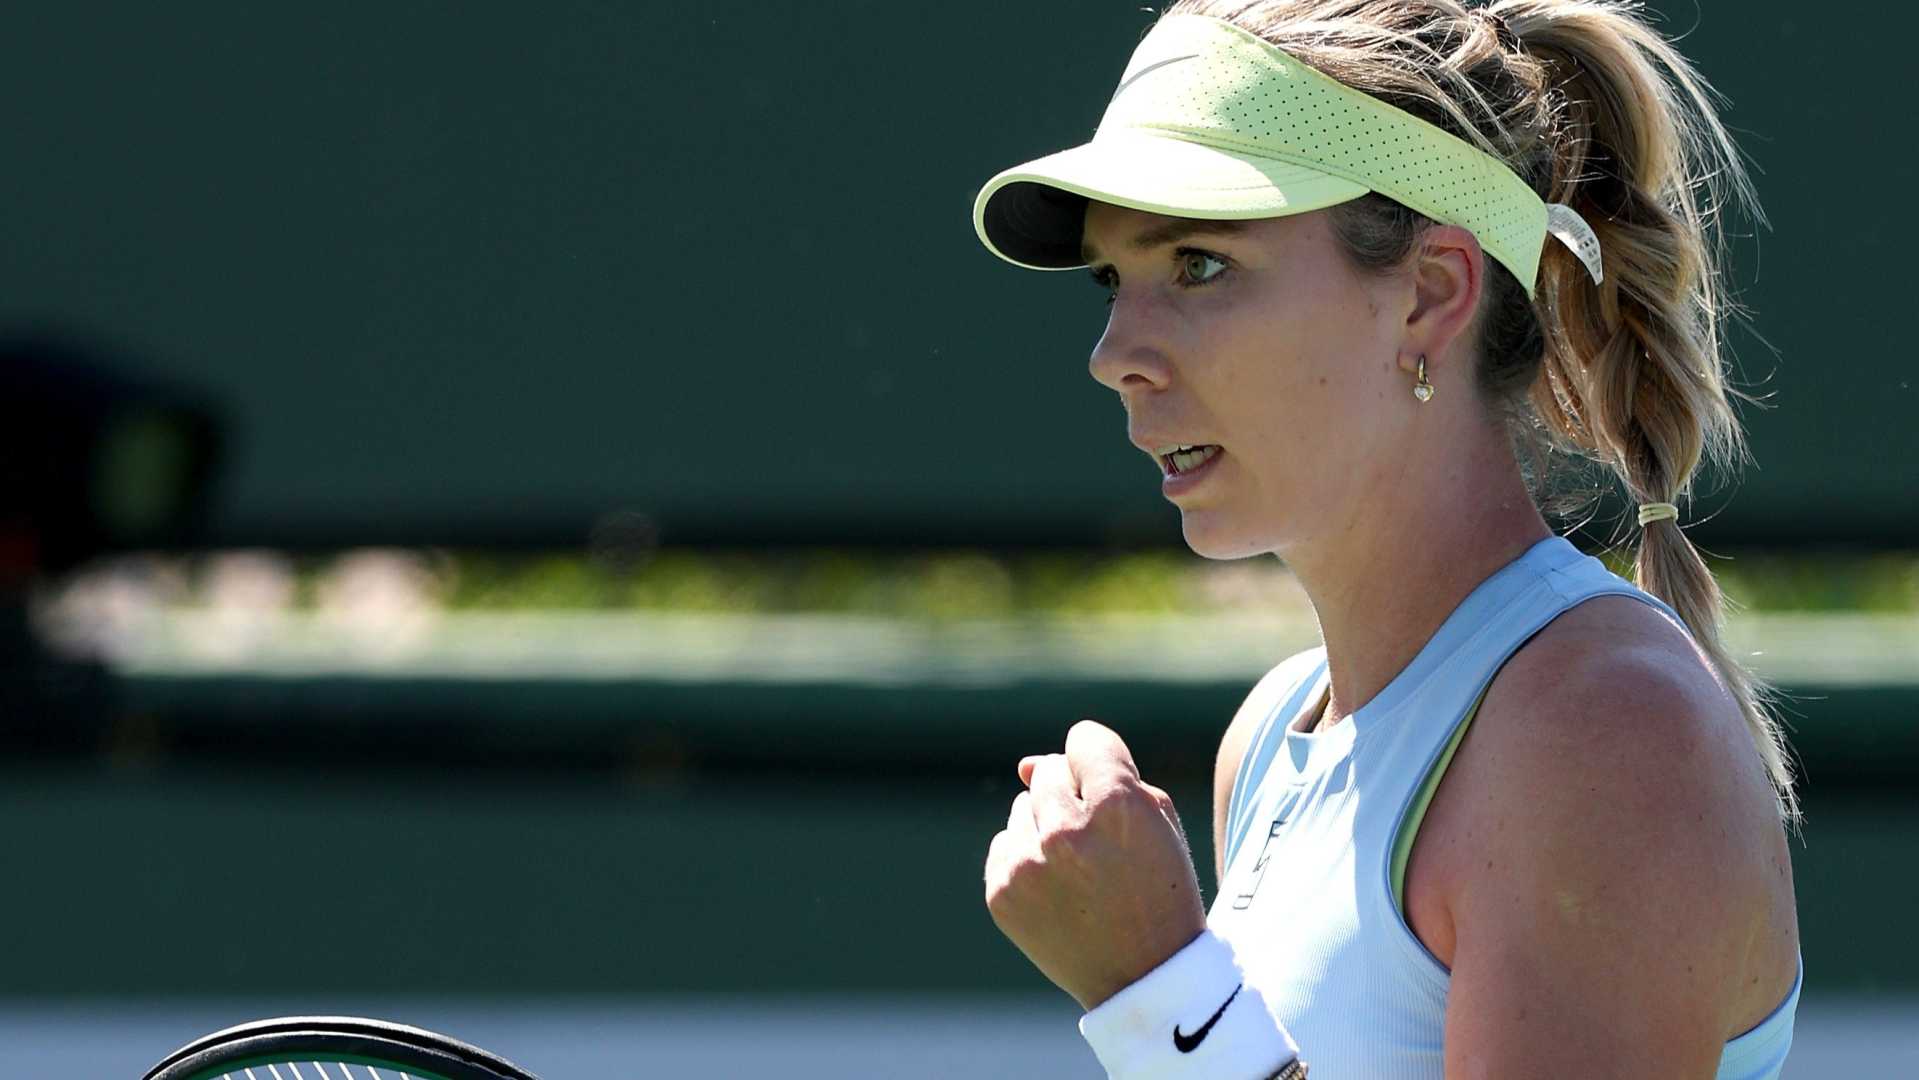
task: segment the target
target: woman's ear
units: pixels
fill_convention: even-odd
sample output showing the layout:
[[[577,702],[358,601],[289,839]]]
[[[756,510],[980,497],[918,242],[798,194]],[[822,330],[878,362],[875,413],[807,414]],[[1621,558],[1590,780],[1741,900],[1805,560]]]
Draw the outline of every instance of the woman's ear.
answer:
[[[1416,300],[1406,322],[1406,355],[1426,355],[1431,360],[1446,355],[1456,340],[1466,333],[1474,320],[1484,287],[1485,256],[1475,235],[1460,226],[1438,225],[1426,229],[1414,253],[1413,278]]]

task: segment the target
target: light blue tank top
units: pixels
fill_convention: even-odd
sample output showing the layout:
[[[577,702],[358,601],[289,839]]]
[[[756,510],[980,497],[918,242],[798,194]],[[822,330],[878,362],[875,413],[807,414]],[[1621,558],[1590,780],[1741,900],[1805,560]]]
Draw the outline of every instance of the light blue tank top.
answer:
[[[1546,538],[1472,590],[1404,670],[1352,717],[1320,733],[1292,731],[1302,709],[1319,700],[1327,678],[1324,646],[1295,655],[1275,667],[1255,688],[1248,704],[1266,717],[1246,749],[1228,805],[1225,869],[1208,925],[1232,944],[1248,978],[1294,1037],[1315,1075],[1383,1080],[1442,1080],[1444,1016],[1450,973],[1413,933],[1394,898],[1390,869],[1395,839],[1417,793],[1453,734],[1507,658],[1557,615],[1594,595],[1633,595],[1684,624],[1668,605],[1621,578],[1560,536]],[[1775,1080],[1789,1050],[1803,975],[1803,959],[1787,998],[1761,1024],[1725,1044],[1716,1080]],[[1268,868],[1278,866],[1277,887],[1259,888]]]

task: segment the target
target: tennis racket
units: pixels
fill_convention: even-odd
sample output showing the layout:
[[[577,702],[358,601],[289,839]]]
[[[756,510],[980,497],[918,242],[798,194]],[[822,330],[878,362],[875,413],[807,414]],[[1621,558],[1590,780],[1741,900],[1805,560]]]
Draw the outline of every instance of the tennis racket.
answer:
[[[173,1052],[147,1072],[143,1080],[444,1080],[539,1080],[532,1074],[490,1052],[434,1032],[374,1019],[334,1016],[297,1016],[258,1020],[209,1034]]]

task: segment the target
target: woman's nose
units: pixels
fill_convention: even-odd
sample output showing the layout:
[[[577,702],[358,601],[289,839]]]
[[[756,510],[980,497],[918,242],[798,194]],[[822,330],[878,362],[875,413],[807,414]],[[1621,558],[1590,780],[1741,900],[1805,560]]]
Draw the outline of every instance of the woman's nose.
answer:
[[[1145,389],[1162,387],[1166,384],[1170,369],[1162,343],[1152,327],[1149,313],[1121,298],[1112,307],[1106,328],[1089,357],[1089,369],[1093,378],[1103,385],[1123,395]]]

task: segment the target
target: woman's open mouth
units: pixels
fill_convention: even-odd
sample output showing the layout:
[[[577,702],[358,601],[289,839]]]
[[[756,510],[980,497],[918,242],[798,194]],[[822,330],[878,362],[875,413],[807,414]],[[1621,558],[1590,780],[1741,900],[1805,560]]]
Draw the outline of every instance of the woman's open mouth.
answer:
[[[1215,468],[1217,462],[1224,452],[1220,446],[1213,444],[1202,444],[1191,446],[1183,446],[1159,457],[1163,472],[1162,493],[1169,498],[1187,491],[1201,483]]]

